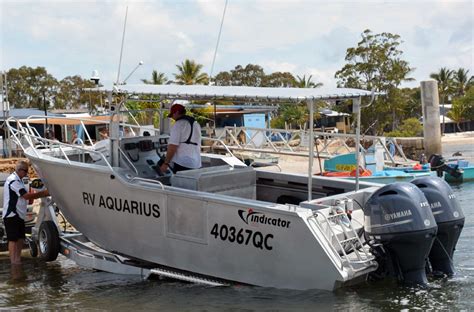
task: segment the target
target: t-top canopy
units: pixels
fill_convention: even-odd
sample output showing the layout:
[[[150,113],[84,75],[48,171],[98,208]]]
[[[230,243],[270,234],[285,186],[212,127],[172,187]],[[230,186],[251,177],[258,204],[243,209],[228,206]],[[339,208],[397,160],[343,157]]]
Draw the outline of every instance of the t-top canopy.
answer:
[[[358,89],[342,88],[281,88],[259,87],[229,86],[182,85],[156,85],[144,84],[142,85],[119,85],[114,87],[114,91],[122,92],[134,95],[155,95],[171,99],[185,99],[216,100],[255,101],[290,102],[299,102],[309,100],[326,100],[351,99],[371,96],[373,92]],[[374,93],[374,95],[379,95],[382,93]]]

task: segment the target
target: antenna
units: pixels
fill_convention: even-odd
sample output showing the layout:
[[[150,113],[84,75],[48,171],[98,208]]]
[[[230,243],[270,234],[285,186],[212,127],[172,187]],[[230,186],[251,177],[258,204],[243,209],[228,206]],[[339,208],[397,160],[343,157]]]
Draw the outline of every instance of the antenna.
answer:
[[[144,63],[143,61],[139,61],[139,62],[136,66],[130,73],[120,84],[125,85],[127,80],[131,77],[133,73],[137,70],[139,66],[143,65]]]
[[[217,52],[220,41],[221,34],[223,26],[226,11],[227,3],[228,5],[228,0],[226,0],[221,21],[221,23],[219,31],[215,50],[211,67],[210,76],[209,78],[211,78],[213,73],[215,62]],[[210,83],[210,79],[209,80]]]
[[[118,86],[120,79],[120,74],[122,58],[124,42],[126,27],[128,11],[128,6],[126,6],[126,10],[124,24],[122,39],[120,53],[119,63],[117,77],[116,83]]]

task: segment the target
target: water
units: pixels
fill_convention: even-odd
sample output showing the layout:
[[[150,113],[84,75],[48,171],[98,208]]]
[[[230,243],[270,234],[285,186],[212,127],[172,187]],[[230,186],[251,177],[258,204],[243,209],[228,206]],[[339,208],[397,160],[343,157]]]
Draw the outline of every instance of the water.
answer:
[[[474,200],[474,182],[452,186],[462,205],[466,218],[465,226],[457,246],[454,260],[457,273],[453,279],[430,279],[430,286],[426,289],[401,287],[392,282],[369,282],[334,292],[312,290],[308,291],[293,291],[244,286],[226,287],[209,287],[159,279],[143,281],[139,278],[105,273],[77,267],[73,262],[61,256],[58,261],[47,263],[28,257],[26,252],[21,271],[12,271],[6,255],[0,255],[0,309],[69,310],[103,310],[124,311],[128,310],[141,311],[157,310],[164,311],[301,311],[313,309],[350,311],[409,310],[474,310],[474,300],[472,296],[474,289],[474,247],[472,243],[474,236],[474,210],[471,204]]]

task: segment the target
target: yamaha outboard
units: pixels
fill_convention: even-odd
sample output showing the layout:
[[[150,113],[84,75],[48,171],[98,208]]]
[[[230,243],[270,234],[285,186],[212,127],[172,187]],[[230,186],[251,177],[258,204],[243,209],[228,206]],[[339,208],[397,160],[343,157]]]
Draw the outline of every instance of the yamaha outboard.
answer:
[[[368,200],[364,208],[365,222],[364,226],[369,243],[373,248],[373,252],[376,256],[380,267],[383,271],[376,274],[393,275],[407,284],[423,285],[427,283],[425,264],[435,238],[437,227],[435,220],[426,198],[422,192],[412,184],[407,182],[400,182],[384,186],[375,192]]]
[[[435,177],[422,177],[410,181],[422,191],[427,199],[438,226],[438,230],[437,235],[429,256],[429,263],[434,274],[441,273],[451,276],[455,273],[452,259],[455,248],[463,227],[465,218],[459,202],[453,193],[452,189],[443,179]]]
[[[443,175],[443,171],[445,171],[455,178],[459,178],[462,174],[462,170],[458,168],[457,164],[453,167],[452,167],[447,164],[446,165],[446,161],[441,155],[437,154],[432,154],[434,155],[431,155],[428,161],[430,163],[431,171],[436,171],[438,177],[442,177]]]

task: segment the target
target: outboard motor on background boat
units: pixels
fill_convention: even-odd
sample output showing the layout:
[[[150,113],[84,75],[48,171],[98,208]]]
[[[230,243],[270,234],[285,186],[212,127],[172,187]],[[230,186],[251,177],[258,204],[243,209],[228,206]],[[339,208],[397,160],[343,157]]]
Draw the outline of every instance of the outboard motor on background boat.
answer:
[[[422,192],[412,184],[407,182],[400,182],[384,186],[371,195],[364,208],[366,238],[371,246],[379,264],[379,269],[375,274],[380,275],[391,275],[408,284],[423,285],[427,283],[425,268],[426,261],[436,235],[437,225],[426,198]]]
[[[443,171],[445,171],[455,178],[459,178],[462,174],[461,168],[460,170],[457,165],[453,167],[450,166],[446,164],[446,160],[440,155],[438,154],[434,154],[432,155],[431,155],[428,161],[430,163],[431,171],[436,171],[438,177],[442,177],[443,175]]]
[[[437,235],[429,256],[429,262],[434,275],[440,272],[450,276],[454,275],[454,268],[452,259],[455,248],[465,222],[465,218],[459,202],[455,196],[450,186],[443,179],[435,177],[421,177],[410,181],[419,188],[424,194],[427,199],[438,226]]]

